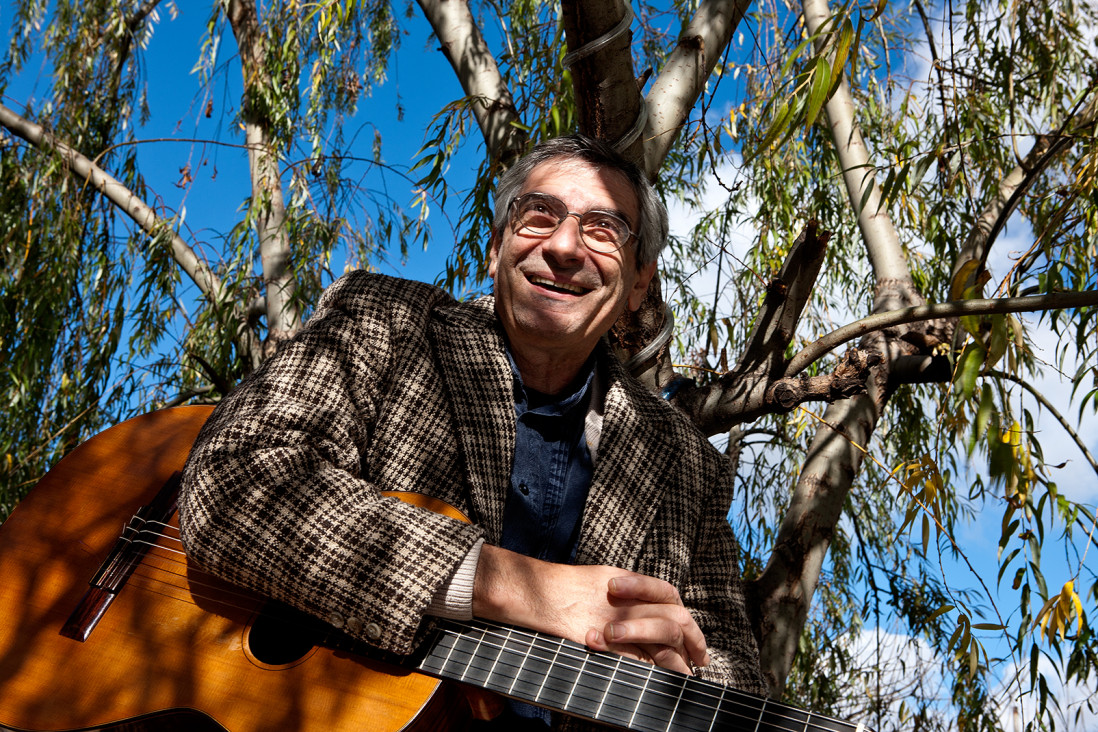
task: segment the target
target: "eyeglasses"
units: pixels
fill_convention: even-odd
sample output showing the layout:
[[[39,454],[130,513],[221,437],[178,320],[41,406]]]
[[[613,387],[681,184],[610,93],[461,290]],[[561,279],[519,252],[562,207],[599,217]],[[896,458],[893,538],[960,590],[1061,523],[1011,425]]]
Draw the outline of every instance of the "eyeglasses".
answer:
[[[586,246],[593,251],[611,254],[626,245],[636,234],[630,230],[628,223],[619,215],[609,211],[595,209],[582,213],[569,211],[565,203],[552,195],[534,192],[517,197],[511,204],[511,220],[514,233],[522,232],[537,237],[547,237],[557,230],[566,218],[573,215],[578,220],[582,239]]]

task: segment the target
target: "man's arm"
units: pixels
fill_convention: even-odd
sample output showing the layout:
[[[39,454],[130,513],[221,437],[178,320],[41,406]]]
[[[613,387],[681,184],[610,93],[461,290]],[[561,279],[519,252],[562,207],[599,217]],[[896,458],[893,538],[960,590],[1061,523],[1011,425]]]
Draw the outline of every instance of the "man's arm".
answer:
[[[582,643],[596,650],[608,650],[688,674],[692,673],[692,665],[702,666],[708,663],[705,638],[697,624],[682,603],[674,586],[662,580],[608,566],[552,564],[486,544],[481,551],[473,594],[473,614],[478,617],[512,624]]]
[[[371,448],[382,410],[397,408],[386,398],[388,381],[402,378],[392,363],[414,362],[393,343],[397,324],[430,311],[429,297],[419,297],[397,313],[389,299],[367,295],[390,282],[356,277],[332,286],[306,328],[220,405],[200,435],[185,469],[180,501],[180,527],[188,552],[205,567],[228,580],[297,607],[383,649],[401,653],[410,652],[422,618],[439,587],[448,581],[483,532],[476,528],[381,495],[371,476],[361,474],[362,455]],[[430,419],[435,404],[429,402],[416,408]]]

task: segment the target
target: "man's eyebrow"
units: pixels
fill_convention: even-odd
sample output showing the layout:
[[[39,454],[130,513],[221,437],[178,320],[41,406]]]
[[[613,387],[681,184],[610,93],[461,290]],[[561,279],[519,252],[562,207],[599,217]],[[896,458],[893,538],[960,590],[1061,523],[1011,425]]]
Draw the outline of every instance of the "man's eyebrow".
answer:
[[[585,214],[591,212],[610,213],[615,215],[627,222],[631,226],[635,225],[631,216],[621,209],[613,207],[608,207],[596,206],[581,212],[575,212]],[[561,199],[557,196],[553,194],[538,190],[533,190],[522,194],[516,198],[523,196],[534,194],[554,199],[558,201],[568,210],[571,208]]]

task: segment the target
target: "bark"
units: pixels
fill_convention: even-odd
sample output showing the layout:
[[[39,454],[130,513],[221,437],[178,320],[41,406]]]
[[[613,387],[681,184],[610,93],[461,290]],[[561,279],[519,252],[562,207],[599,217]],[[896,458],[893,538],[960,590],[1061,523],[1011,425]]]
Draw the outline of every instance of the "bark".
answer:
[[[647,121],[643,135],[644,143],[644,169],[650,178],[654,178],[705,88],[720,57],[729,44],[738,25],[750,5],[750,0],[705,0],[681,34],[675,49],[654,81],[646,99]]]
[[[915,354],[917,349],[901,339],[902,332],[876,333],[865,339],[862,347],[879,353],[883,360],[871,372],[866,394],[830,404],[810,446],[787,513],[776,536],[774,549],[764,572],[749,587],[760,645],[760,659],[772,696],[781,697],[834,529],[864,454],[858,446],[867,446],[889,396],[889,365],[896,357]],[[852,95],[845,77],[825,106],[826,118],[851,203],[854,209],[877,284],[873,313],[924,304],[913,284],[895,227],[881,200],[867,148],[855,120]],[[830,15],[826,0],[803,0],[804,16],[808,32],[815,34]]]
[[[626,5],[620,0],[604,4],[570,0],[561,5],[568,46],[578,57],[571,64],[582,131],[614,144],[654,181],[666,156],[686,122],[749,3],[745,1],[709,0],[703,2],[681,35],[676,48],[644,99],[635,75],[627,33],[608,37],[626,15]],[[625,360],[630,360],[665,329],[667,315],[658,275],[653,279],[639,312],[624,314],[611,333],[611,341]],[[647,360],[633,368],[633,375],[657,392],[675,378],[665,349],[655,360]]]
[[[450,63],[466,95],[472,102],[472,110],[492,158],[501,168],[506,168],[524,151],[526,136],[516,125],[520,120],[511,95],[493,56],[483,38],[465,0],[419,0],[419,4],[440,42],[441,50]]]
[[[216,307],[226,307],[228,298],[224,285],[207,263],[198,257],[193,249],[156,214],[154,210],[123,184],[79,152],[60,141],[40,126],[20,116],[0,103],[0,125],[39,149],[55,152],[64,159],[69,168],[133,220],[140,228],[152,237],[168,236],[173,259],[204,295]],[[228,320],[239,324],[235,340],[242,357],[253,369],[259,365],[261,357],[259,344],[245,324],[247,319],[234,307],[234,313]]]
[[[640,134],[644,121],[644,101],[634,73],[631,52],[632,34],[626,23],[632,18],[632,11],[623,0],[611,0],[604,3],[566,2],[562,4],[562,19],[569,53],[563,62],[572,71],[578,114],[583,132],[611,143],[628,158],[640,162],[644,153]]]
[[[295,298],[296,284],[293,274],[292,251],[286,226],[286,214],[277,148],[274,140],[273,125],[259,99],[267,95],[273,96],[273,91],[263,92],[274,87],[264,64],[267,55],[266,40],[259,26],[259,18],[254,0],[230,0],[226,14],[239,47],[244,83],[243,116],[252,190],[251,205],[259,242],[265,295],[268,335],[264,346],[267,356],[274,352],[279,343],[291,337],[301,327],[301,314]]]

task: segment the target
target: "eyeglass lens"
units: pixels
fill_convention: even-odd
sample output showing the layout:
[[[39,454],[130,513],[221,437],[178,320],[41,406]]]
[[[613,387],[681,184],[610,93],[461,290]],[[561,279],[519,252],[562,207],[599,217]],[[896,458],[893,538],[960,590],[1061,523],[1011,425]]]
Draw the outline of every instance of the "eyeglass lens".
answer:
[[[548,194],[532,193],[518,197],[514,202],[514,223],[516,231],[521,229],[533,235],[546,236],[554,233],[568,216],[578,217],[582,236],[587,246],[598,251],[609,252],[615,251],[625,245],[633,235],[628,225],[620,216],[608,211],[592,210],[581,214],[569,211],[561,200]]]

